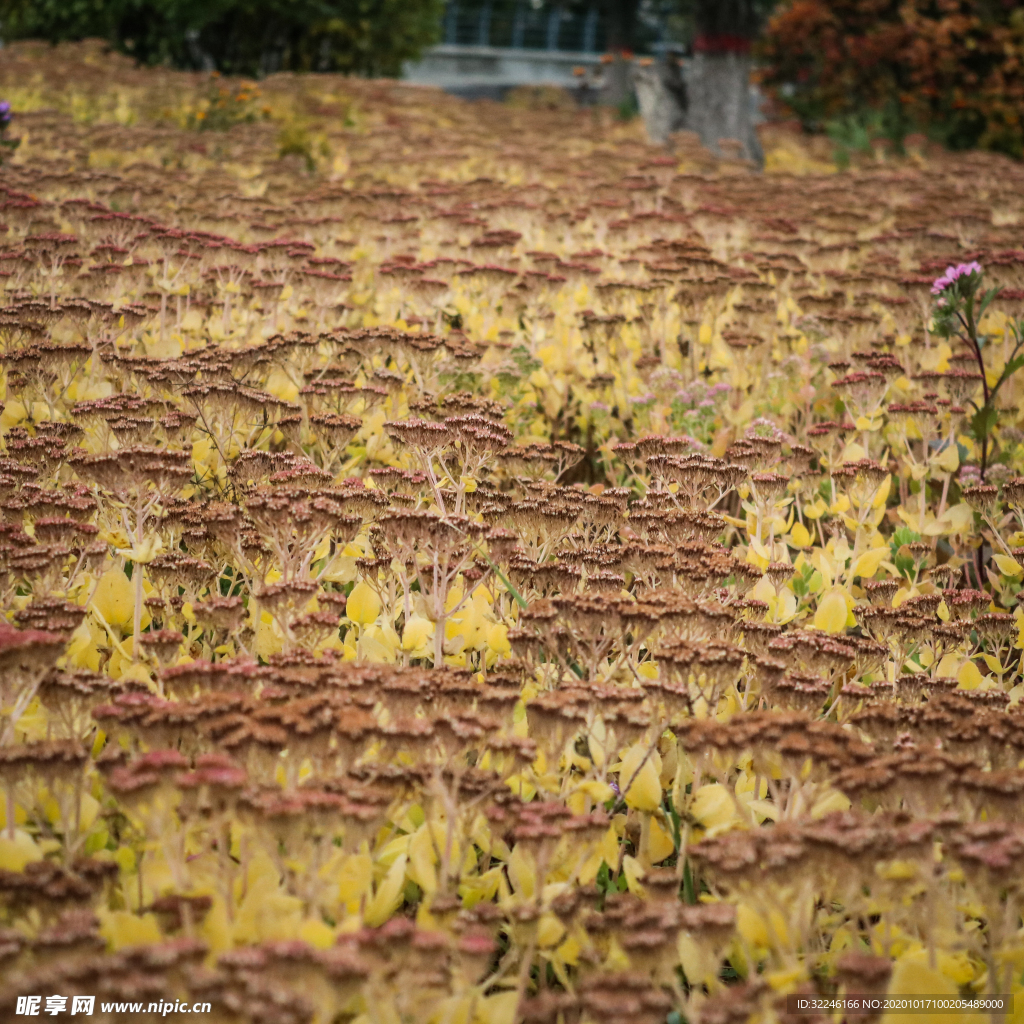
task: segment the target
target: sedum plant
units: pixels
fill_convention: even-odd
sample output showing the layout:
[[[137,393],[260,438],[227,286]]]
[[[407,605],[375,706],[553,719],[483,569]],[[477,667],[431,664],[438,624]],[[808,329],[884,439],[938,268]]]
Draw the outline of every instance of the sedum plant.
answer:
[[[236,124],[217,138],[156,122],[167,105],[197,103],[202,81],[112,63],[98,76],[91,49],[10,47],[0,57],[5,87],[43,77],[22,144],[0,176],[0,852],[0,1013],[12,1019],[43,999],[94,1000],[97,1020],[195,1007],[222,1024],[661,1024],[791,1020],[790,1000],[873,994],[975,1000],[1024,995],[1022,929],[1024,467],[1019,166],[993,157],[894,162],[878,173],[752,174],[700,152],[655,153],[620,124],[564,110],[501,109],[335,77],[268,77],[262,91],[328,140],[336,163],[305,174],[261,122]],[[73,113],[123,104],[131,115],[105,124]]]

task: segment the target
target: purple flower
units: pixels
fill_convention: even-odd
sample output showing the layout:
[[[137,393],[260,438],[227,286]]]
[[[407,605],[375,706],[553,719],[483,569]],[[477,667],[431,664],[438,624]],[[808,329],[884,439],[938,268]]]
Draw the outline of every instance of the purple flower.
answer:
[[[7,101],[0,101],[0,127],[5,127],[9,124],[13,117],[10,103]]]
[[[938,295],[953,285],[961,278],[976,274],[980,275],[983,271],[981,266],[976,260],[969,263],[949,266],[943,275],[936,279],[931,289],[932,295]]]

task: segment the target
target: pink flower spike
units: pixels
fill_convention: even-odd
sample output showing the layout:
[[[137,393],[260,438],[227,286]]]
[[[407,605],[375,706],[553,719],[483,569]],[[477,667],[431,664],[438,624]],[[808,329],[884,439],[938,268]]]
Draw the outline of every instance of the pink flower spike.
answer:
[[[962,277],[982,273],[982,266],[976,261],[948,267],[943,275],[936,279],[931,289],[932,295],[937,295],[951,286]]]

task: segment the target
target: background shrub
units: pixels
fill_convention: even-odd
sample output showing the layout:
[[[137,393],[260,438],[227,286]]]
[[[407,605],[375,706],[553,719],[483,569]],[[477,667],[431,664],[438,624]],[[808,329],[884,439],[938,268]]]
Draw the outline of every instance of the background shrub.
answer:
[[[213,69],[232,74],[255,75],[279,70],[334,71],[372,76],[398,75],[404,62],[438,39],[443,0],[181,0],[0,0],[0,21],[5,39],[40,38],[56,42],[100,36],[146,64],[171,63],[178,66]]]
[[[879,118],[882,132],[896,138],[917,127],[953,149],[980,147],[1024,157],[1024,9],[1014,0],[789,0],[776,11],[761,42],[762,85],[785,108],[797,115],[806,127],[815,128],[853,116],[866,123]]]

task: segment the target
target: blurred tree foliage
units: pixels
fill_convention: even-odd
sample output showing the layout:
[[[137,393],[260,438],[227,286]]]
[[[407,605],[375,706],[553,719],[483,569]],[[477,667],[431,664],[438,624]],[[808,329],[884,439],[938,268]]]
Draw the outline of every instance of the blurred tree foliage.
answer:
[[[718,37],[729,36],[753,39],[765,25],[772,12],[778,4],[778,0],[673,0],[677,22],[676,32],[691,44],[697,37]]]
[[[783,106],[800,118],[806,128],[835,130],[856,124],[899,142],[909,131],[920,130],[953,149],[984,148],[1024,157],[1024,7],[1019,0],[786,0],[770,21],[760,47],[762,86]]]
[[[444,0],[0,0],[0,31],[5,39],[38,38],[56,42],[99,36],[146,64],[168,63],[181,67],[212,67],[229,74],[257,75],[278,70],[321,70],[373,76],[398,76],[403,62],[414,57],[438,39]]]

